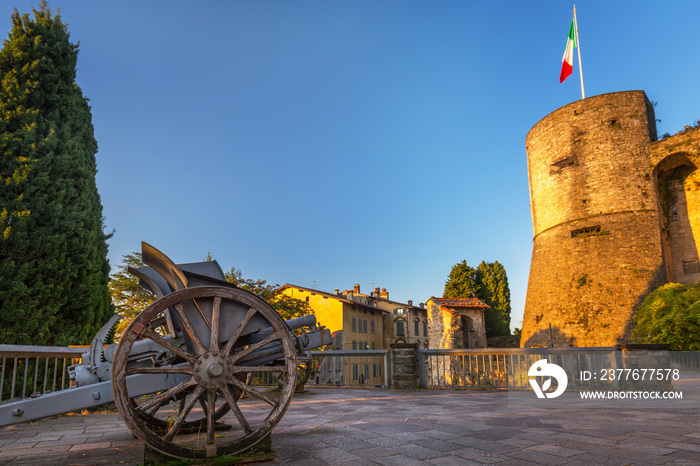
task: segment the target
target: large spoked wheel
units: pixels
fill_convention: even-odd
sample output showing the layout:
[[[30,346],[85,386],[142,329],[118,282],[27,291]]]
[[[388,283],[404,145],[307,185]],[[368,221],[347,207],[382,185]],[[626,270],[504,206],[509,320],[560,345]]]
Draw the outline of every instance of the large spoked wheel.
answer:
[[[251,293],[235,288],[207,286],[184,289],[164,296],[138,315],[124,333],[114,357],[112,385],[116,404],[125,422],[136,436],[153,448],[165,454],[181,458],[200,458],[235,454],[252,446],[264,438],[281,419],[291,400],[296,383],[296,353],[289,328],[279,315],[266,303]],[[167,308],[174,312],[188,341],[185,349],[150,328],[149,323],[160,318]],[[282,376],[283,385],[275,390],[253,387],[246,382],[251,374],[274,371]],[[156,358],[129,358],[135,344],[139,347],[133,352],[138,355],[146,342],[140,340],[149,340],[160,350],[174,355],[161,365]],[[262,328],[267,329],[251,336],[248,332]],[[222,423],[230,424],[232,428],[220,429]]]

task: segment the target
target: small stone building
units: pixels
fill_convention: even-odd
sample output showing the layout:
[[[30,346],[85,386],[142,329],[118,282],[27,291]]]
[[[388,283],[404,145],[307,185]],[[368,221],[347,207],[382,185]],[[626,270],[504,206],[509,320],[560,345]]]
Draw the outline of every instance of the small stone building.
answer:
[[[484,311],[490,307],[476,298],[438,298],[432,297],[427,301],[429,334],[429,345],[431,349],[486,348],[487,346]]]

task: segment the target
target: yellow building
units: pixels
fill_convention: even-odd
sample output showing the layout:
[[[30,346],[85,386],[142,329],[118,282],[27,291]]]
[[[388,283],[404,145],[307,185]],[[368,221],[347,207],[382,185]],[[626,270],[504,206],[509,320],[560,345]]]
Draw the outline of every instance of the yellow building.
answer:
[[[293,298],[306,301],[313,310],[319,324],[328,328],[334,336],[334,341],[342,341],[340,350],[362,350],[383,349],[384,345],[383,324],[383,316],[389,312],[379,308],[373,300],[351,294],[347,295],[341,295],[338,290],[333,294],[286,283],[277,290]],[[342,338],[336,339],[336,333],[342,330]]]
[[[386,289],[375,288],[369,295],[361,293],[359,284],[355,284],[353,288],[341,292],[337,288],[333,294],[289,284],[285,284],[277,290],[293,298],[306,301],[313,310],[318,322],[330,329],[333,334],[343,330],[342,347],[337,349],[350,350],[387,349],[394,343],[419,343],[421,348],[428,348],[428,329],[427,310],[422,302],[417,308],[411,301],[403,303],[390,300]]]

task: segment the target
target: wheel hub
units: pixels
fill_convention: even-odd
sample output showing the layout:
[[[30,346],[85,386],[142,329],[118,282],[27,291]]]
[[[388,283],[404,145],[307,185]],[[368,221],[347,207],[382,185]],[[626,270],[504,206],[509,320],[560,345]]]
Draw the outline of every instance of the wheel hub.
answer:
[[[231,378],[233,374],[233,369],[234,365],[230,358],[221,352],[206,352],[199,357],[194,366],[194,377],[198,384],[206,388],[219,388],[225,386]]]

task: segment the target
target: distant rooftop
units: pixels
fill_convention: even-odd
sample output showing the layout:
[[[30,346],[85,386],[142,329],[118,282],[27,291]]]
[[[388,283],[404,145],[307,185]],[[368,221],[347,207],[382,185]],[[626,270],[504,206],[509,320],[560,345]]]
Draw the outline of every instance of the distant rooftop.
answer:
[[[437,298],[433,297],[430,299],[437,303],[442,307],[451,308],[480,308],[487,309],[491,307],[476,298]]]

